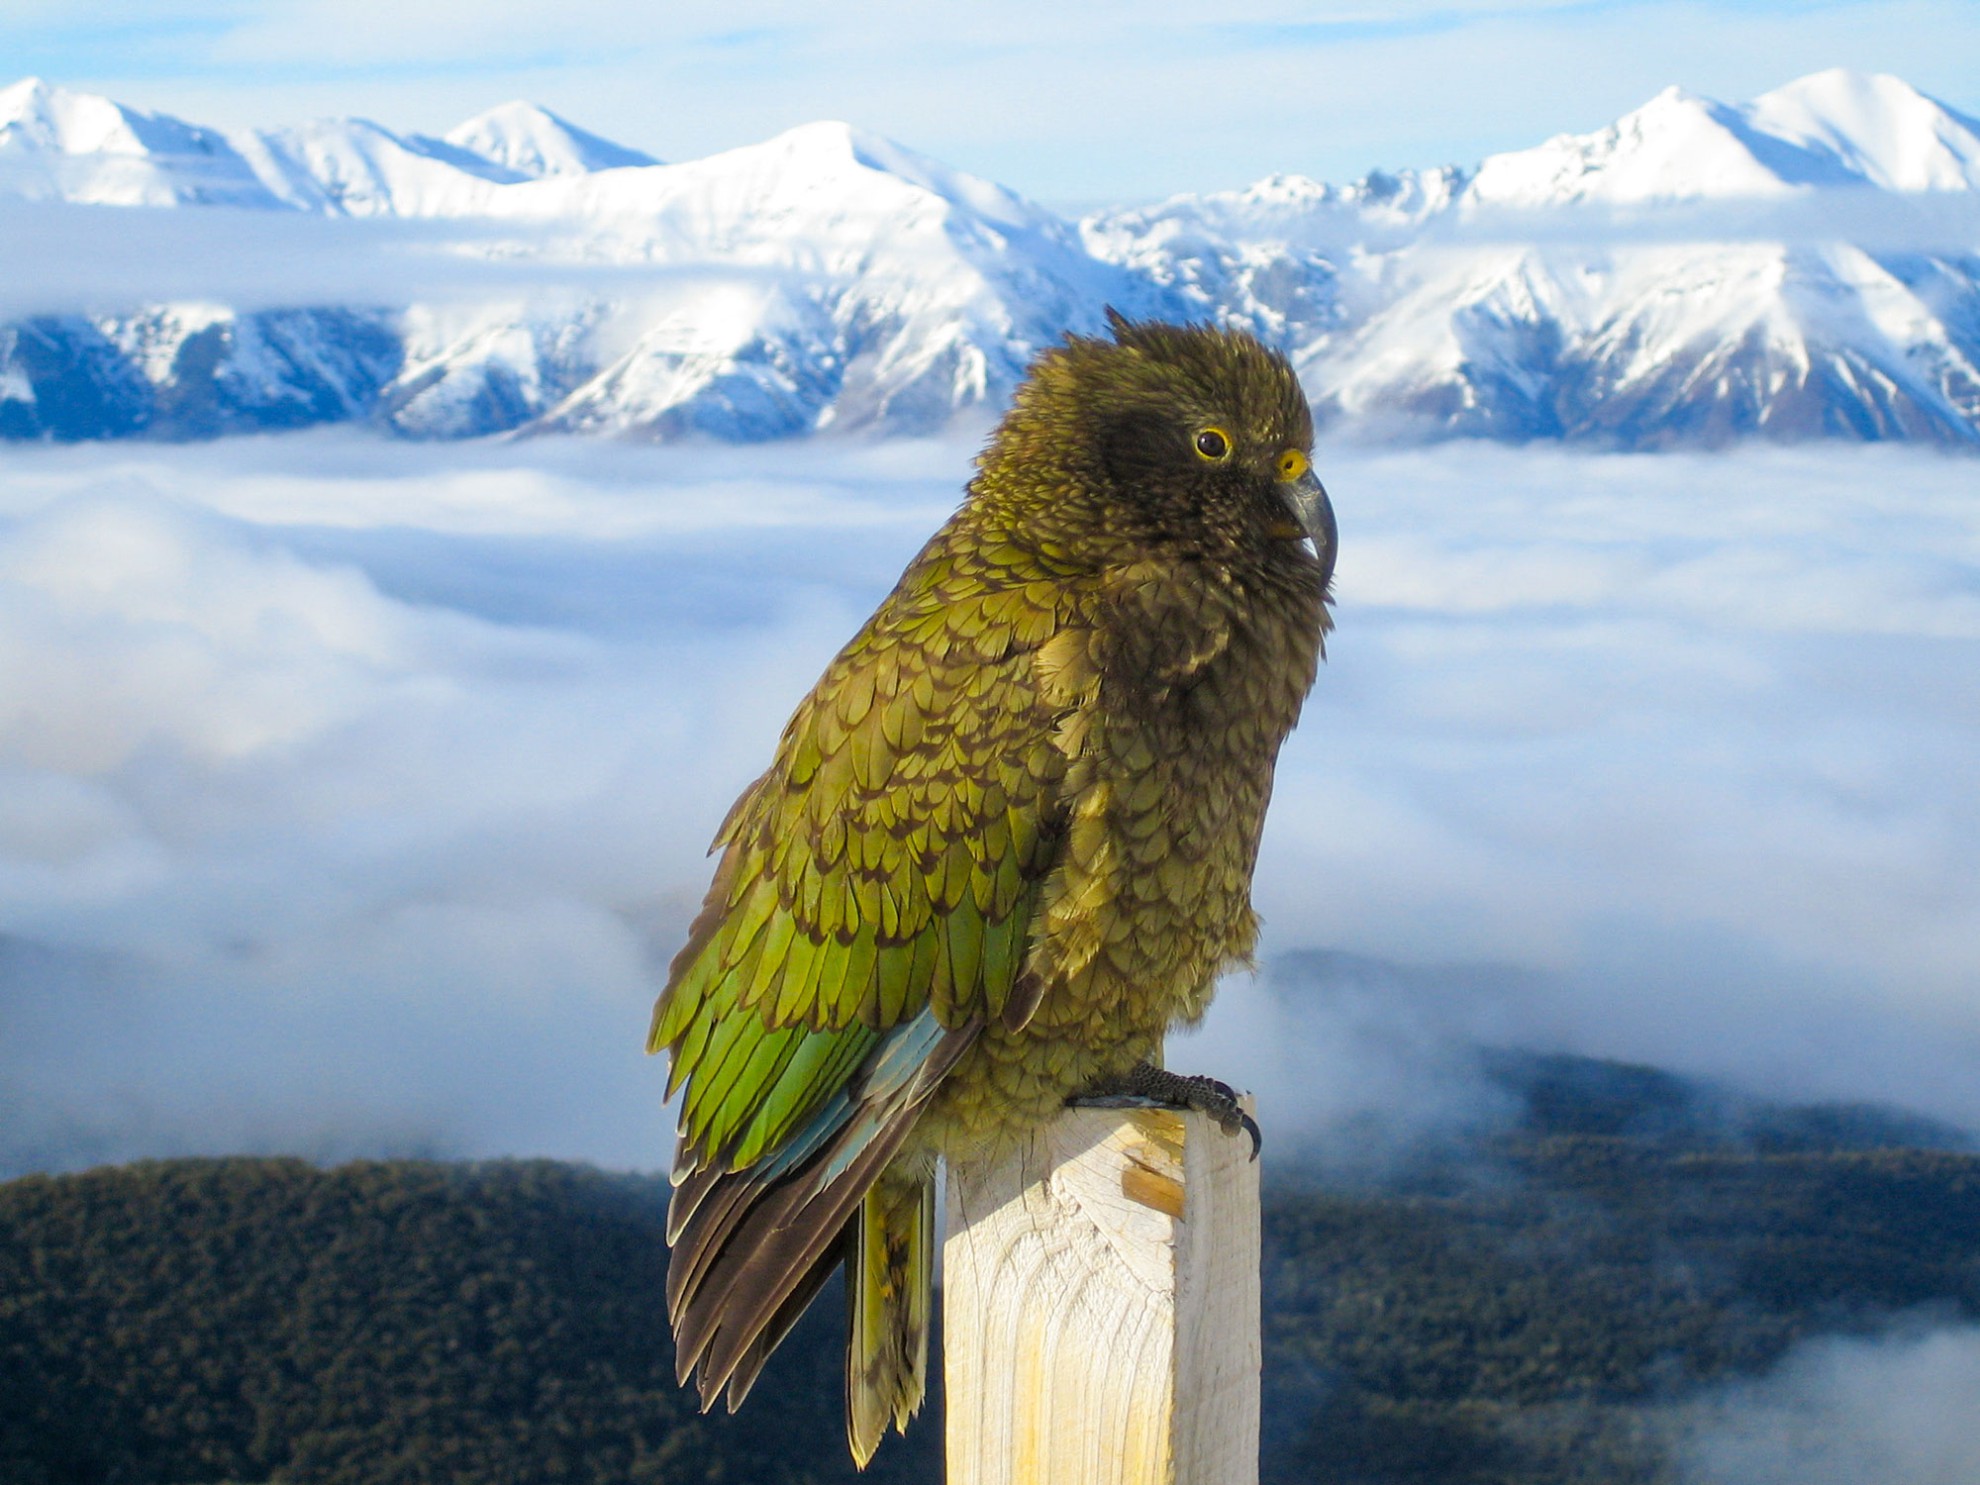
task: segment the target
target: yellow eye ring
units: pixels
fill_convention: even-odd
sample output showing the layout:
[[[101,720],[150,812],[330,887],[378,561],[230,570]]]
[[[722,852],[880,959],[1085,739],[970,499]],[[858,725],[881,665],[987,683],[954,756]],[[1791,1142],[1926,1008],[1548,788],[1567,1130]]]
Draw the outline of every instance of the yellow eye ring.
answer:
[[[1290,448],[1281,453],[1277,462],[1278,477],[1281,481],[1290,482],[1302,478],[1310,468],[1310,461],[1302,450]]]
[[[1209,462],[1221,463],[1230,457],[1232,445],[1228,433],[1219,427],[1213,426],[1199,430],[1194,441],[1194,447],[1199,456]]]

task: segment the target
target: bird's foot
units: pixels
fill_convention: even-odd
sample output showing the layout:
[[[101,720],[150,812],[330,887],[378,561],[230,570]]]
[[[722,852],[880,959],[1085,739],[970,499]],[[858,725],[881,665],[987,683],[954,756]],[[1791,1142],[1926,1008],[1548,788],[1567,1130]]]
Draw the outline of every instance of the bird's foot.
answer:
[[[1143,1062],[1120,1074],[1104,1078],[1067,1099],[1068,1106],[1121,1107],[1149,1103],[1204,1113],[1214,1120],[1226,1135],[1248,1134],[1252,1143],[1251,1158],[1256,1160],[1262,1147],[1262,1135],[1256,1120],[1242,1107],[1237,1092],[1224,1082],[1205,1076],[1183,1075]]]

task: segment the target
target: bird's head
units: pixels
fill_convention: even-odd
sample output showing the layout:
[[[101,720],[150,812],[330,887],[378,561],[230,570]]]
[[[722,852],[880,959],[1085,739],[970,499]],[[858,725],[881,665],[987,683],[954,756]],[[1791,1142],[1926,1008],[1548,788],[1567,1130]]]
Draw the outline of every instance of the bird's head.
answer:
[[[1124,536],[1196,547],[1310,539],[1326,579],[1331,580],[1338,535],[1330,502],[1311,466],[1313,429],[1310,407],[1288,361],[1243,331],[1128,320],[1109,310],[1113,340],[1072,336],[1036,359],[982,460],[981,486],[1023,489],[1031,499],[1068,501],[1088,507],[1078,514]]]

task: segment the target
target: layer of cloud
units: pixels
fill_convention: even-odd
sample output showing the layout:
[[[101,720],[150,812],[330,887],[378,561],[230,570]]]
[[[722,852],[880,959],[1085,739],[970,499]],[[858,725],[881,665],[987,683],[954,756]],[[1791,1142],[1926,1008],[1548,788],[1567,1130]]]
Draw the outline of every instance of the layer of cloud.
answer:
[[[629,1166],[665,1158],[658,1068],[638,1054],[648,1004],[708,871],[701,850],[732,794],[760,767],[789,708],[956,498],[969,442],[651,448],[568,442],[427,448],[316,434],[194,447],[19,448],[0,479],[0,1168],[203,1148],[571,1154]],[[1268,977],[1232,980],[1205,1028],[1174,1059],[1259,1088],[1277,1138],[1382,1124],[1400,1138],[1493,1114],[1464,1057],[1475,1040],[1643,1060],[1783,1097],[1884,1099],[1980,1126],[1980,759],[1980,520],[1969,463],[1904,449],[1819,448],[1631,458],[1455,445],[1423,452],[1322,451],[1344,531],[1338,632],[1303,725],[1286,747],[1257,884]],[[1315,975],[1284,957],[1305,948],[1348,952],[1364,969]]]
[[[677,479],[658,495],[612,478],[613,451],[509,468],[375,467],[376,448],[284,445],[285,475],[270,477],[265,445],[158,461],[67,451],[9,461],[0,552],[0,946],[0,1165],[20,1166],[186,1149],[533,1151],[643,1164],[664,1144],[655,1069],[639,1052],[655,974],[698,896],[704,842],[791,702],[942,510],[735,468],[693,480],[693,456],[643,464]],[[868,460],[883,497],[898,449]]]
[[[482,302],[527,294],[541,307],[544,294],[621,296],[704,292],[712,285],[760,280],[748,267],[598,261],[596,248],[572,236],[565,225],[492,224],[471,220],[330,219],[285,211],[220,208],[153,210],[0,200],[0,256],[11,268],[0,288],[0,318],[67,313],[118,313],[157,303],[217,303],[239,311],[318,306],[397,308],[413,303]]]
[[[1329,667],[1285,756],[1258,892],[1277,945],[1320,945],[1413,963],[1498,963],[1540,972],[1519,994],[1474,1003],[1476,1032],[1669,1065],[1792,1096],[1901,1097],[1969,1126],[1980,1121],[1980,1024],[1970,991],[1980,952],[1980,766],[1969,744],[1980,703],[1980,533],[1964,463],[1892,452],[1825,449],[1719,457],[1603,458],[1476,448],[1373,458],[1344,471],[1341,627]]]
[[[608,261],[611,244],[596,223],[322,218],[300,213],[212,207],[175,211],[0,200],[0,258],[10,269],[0,287],[0,320],[47,314],[118,314],[157,304],[217,304],[240,312],[314,306],[348,306],[392,310],[409,305],[481,304],[527,297],[535,314],[565,301],[576,314],[585,301],[640,299],[655,305],[725,286],[768,284],[767,270],[717,263]],[[1835,192],[1784,202],[1724,201],[1635,213],[1596,208],[1489,212],[1437,222],[1425,241],[1460,251],[1484,244],[1518,243],[1616,249],[1688,242],[1848,243],[1870,251],[1967,251],[1980,236],[1980,204],[1953,196],[1901,198],[1883,192]],[[1341,241],[1381,249],[1404,246],[1417,232],[1363,224],[1342,210]]]
[[[1908,1485],[1968,1485],[1980,1455],[1980,1326],[1913,1324],[1876,1337],[1829,1337],[1802,1344],[1765,1379],[1739,1384],[1684,1410],[1678,1472],[1687,1485]]]
[[[1873,251],[1971,254],[1980,236],[1980,200],[1953,192],[1900,194],[1859,187],[1777,199],[1731,198],[1637,209],[1584,207],[1537,210],[1487,210],[1437,224],[1430,240],[1458,247],[1494,242],[1589,246],[1707,242],[1849,243]]]

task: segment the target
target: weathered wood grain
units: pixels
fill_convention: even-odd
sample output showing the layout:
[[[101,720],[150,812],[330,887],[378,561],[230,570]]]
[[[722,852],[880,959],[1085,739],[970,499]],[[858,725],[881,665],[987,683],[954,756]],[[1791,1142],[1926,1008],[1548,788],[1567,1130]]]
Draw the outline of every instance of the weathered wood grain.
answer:
[[[1207,1117],[1155,1108],[1073,1109],[1004,1161],[949,1171],[944,1297],[948,1485],[1256,1485],[1260,1347],[1258,1170],[1247,1138],[1227,1136]]]

